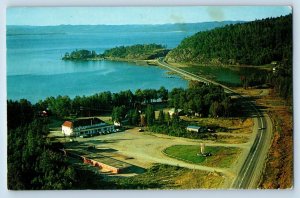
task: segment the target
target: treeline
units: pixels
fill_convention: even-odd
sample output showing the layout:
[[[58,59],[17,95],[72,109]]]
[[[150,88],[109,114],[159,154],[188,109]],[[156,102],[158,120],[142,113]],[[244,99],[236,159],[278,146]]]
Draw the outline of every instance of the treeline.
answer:
[[[183,115],[197,116],[204,117],[225,117],[232,116],[235,111],[240,108],[238,103],[234,103],[221,87],[213,85],[206,85],[200,82],[192,81],[188,89],[178,88],[174,88],[168,95],[168,106],[175,109],[171,115],[160,110],[157,120],[155,117],[155,106],[149,102],[145,108],[137,108],[133,106],[129,107],[124,105],[114,107],[112,111],[112,120],[118,122],[125,120],[131,125],[151,126],[156,125],[171,126],[172,130],[168,127],[163,129],[172,132],[177,131],[179,133],[185,133],[185,125],[183,128],[178,126],[179,120],[178,114],[181,113]],[[174,129],[177,127],[179,129]]]
[[[63,118],[70,115],[81,116],[92,116],[102,114],[108,114],[117,112],[116,116],[113,113],[114,120],[118,121],[125,116],[136,115],[135,110],[141,111],[149,104],[156,102],[161,102],[176,109],[181,109],[186,114],[194,115],[197,114],[200,116],[205,117],[209,116],[214,117],[231,116],[235,107],[233,102],[221,87],[213,85],[206,85],[203,83],[195,81],[191,81],[188,89],[179,88],[175,88],[169,92],[166,88],[162,86],[158,89],[138,89],[133,93],[131,90],[121,91],[117,93],[103,92],[89,96],[77,96],[73,99],[67,96],[48,97],[44,100],[41,100],[34,105],[36,112],[46,110],[58,117]],[[21,115],[32,114],[35,112],[28,112],[28,109],[23,109]],[[19,101],[25,103],[26,99]]]
[[[169,106],[178,109],[182,109],[185,114],[197,114],[202,117],[221,117],[225,116],[226,117],[231,115],[234,110],[234,104],[228,95],[224,91],[223,87],[212,85],[206,85],[200,82],[192,81],[189,89],[175,88],[169,93]]]
[[[211,132],[202,133],[192,132],[188,132],[186,129],[187,126],[192,124],[190,123],[180,119],[178,112],[176,112],[171,116],[166,111],[166,113],[161,110],[157,119],[151,119],[151,113],[149,117],[149,112],[146,113],[146,118],[153,120],[149,126],[148,124],[148,128],[151,132],[164,134],[177,137],[182,137],[196,139],[216,140],[217,139],[217,135]],[[214,129],[217,126],[213,126]]]
[[[31,104],[25,100],[21,100],[15,104],[21,104],[22,108],[16,116],[22,116],[22,119],[27,120],[31,117],[25,115],[34,115],[43,110],[47,110],[54,115],[61,118],[72,115],[79,116],[92,116],[102,114],[108,114],[113,113],[114,120],[118,121],[128,116],[135,121],[137,112],[145,109],[148,104],[152,104],[154,102],[161,102],[170,107],[177,109],[182,109],[183,113],[193,115],[197,114],[203,117],[211,116],[212,117],[231,116],[235,109],[234,103],[221,87],[213,85],[206,85],[203,83],[195,81],[191,81],[188,89],[179,88],[175,88],[169,92],[166,88],[162,86],[158,89],[138,89],[133,93],[131,90],[121,91],[117,93],[103,92],[89,96],[77,96],[73,99],[67,96],[48,97],[44,100],[41,100],[34,105],[35,113],[30,106]],[[8,125],[13,124],[15,118],[10,118],[13,120],[8,122]],[[11,100],[10,103],[14,103]]]
[[[161,108],[159,111],[158,116],[155,116],[155,106],[149,104],[146,108],[143,115],[140,116],[140,121],[136,123],[136,125],[145,126],[147,126],[148,130],[151,132],[159,133],[168,135],[172,136],[189,138],[196,139],[204,139],[215,140],[217,139],[217,135],[211,132],[202,133],[188,132],[186,129],[187,126],[193,124],[193,123],[185,121],[180,118],[180,115],[183,115],[177,108],[171,116],[169,112],[164,112]],[[209,126],[210,128],[214,130],[218,128],[220,128],[216,126]]]
[[[287,100],[287,101],[290,105],[292,101],[293,88],[292,71],[292,63],[286,60],[277,63],[276,67],[274,67],[275,70],[264,75],[256,74],[252,74],[248,76],[241,76],[241,78],[242,86],[246,89],[249,87],[253,87],[258,86],[267,85],[273,88],[274,88],[275,93],[279,96]]]
[[[8,189],[20,190],[39,189],[72,189],[78,181],[75,169],[68,165],[65,159],[61,153],[58,153],[57,146],[53,143],[49,142],[45,137],[49,131],[47,127],[47,119],[43,118],[35,117],[34,108],[27,100],[22,100],[18,102],[7,101],[8,118],[7,165],[8,166],[7,181]]]
[[[269,18],[246,23],[230,25],[208,31],[196,33],[196,34],[183,40],[179,46],[169,52],[166,58],[167,61],[174,62],[187,62],[203,64],[225,64],[234,65],[238,64],[257,65],[269,64],[273,61],[281,61],[287,59],[291,60],[292,54],[292,15],[290,15],[273,18]]]
[[[77,96],[73,99],[67,96],[48,97],[44,100],[41,100],[35,104],[36,109],[40,111],[44,110],[48,110],[55,115],[62,118],[66,116],[73,115],[90,116],[97,115],[105,113],[111,113],[114,107],[119,107],[123,106],[126,107],[126,110],[131,109],[140,108],[141,104],[147,104],[158,100],[163,101],[168,101],[168,91],[164,86],[159,89],[143,89],[145,90],[137,89],[134,93],[130,90],[125,91],[121,91],[117,93],[112,93],[108,91],[95,94],[91,96]]]
[[[292,65],[291,60],[285,60],[287,61],[282,61],[276,68],[276,70],[272,73],[273,74],[268,76],[268,82],[274,87],[275,93],[276,93],[281,97],[285,99],[286,99],[290,106],[291,104],[292,106],[293,92],[293,69]]]
[[[156,44],[136,44],[138,45],[126,46],[121,46],[106,50],[105,50],[103,54],[98,54],[94,51],[85,50],[85,49],[80,50],[76,50],[72,52],[71,53],[67,52],[62,59],[65,60],[89,60],[118,59],[122,59],[127,60],[125,59],[131,60],[129,59],[136,60],[149,60],[154,59],[160,57],[164,57],[170,51],[165,48],[167,47],[162,45]]]
[[[103,53],[103,56],[107,58],[115,58],[128,59],[147,60],[165,56],[168,52],[168,51],[165,46],[157,44],[136,44],[138,45],[127,46],[123,46],[117,47],[107,50]]]
[[[95,50],[91,51],[84,49],[79,50],[75,49],[77,50],[70,52],[72,53],[66,52],[65,54],[62,58],[62,60],[84,60],[101,59],[102,57],[100,53],[99,55],[94,51]]]
[[[188,89],[174,88],[169,94],[169,107],[174,107],[174,111],[171,116],[168,111],[167,113],[160,109],[157,119],[155,116],[155,110],[152,105],[148,105],[145,111],[144,121],[142,116],[141,125],[147,125],[149,130],[153,132],[166,134],[173,136],[190,138],[199,139],[209,139],[214,140],[218,137],[212,133],[192,133],[186,131],[186,127],[191,124],[180,119],[179,115],[191,115],[189,116],[197,115],[203,117],[225,117],[232,116],[234,111],[238,111],[240,108],[238,103],[234,103],[221,87],[216,86],[212,85],[206,85],[200,82],[192,81],[190,84]]]

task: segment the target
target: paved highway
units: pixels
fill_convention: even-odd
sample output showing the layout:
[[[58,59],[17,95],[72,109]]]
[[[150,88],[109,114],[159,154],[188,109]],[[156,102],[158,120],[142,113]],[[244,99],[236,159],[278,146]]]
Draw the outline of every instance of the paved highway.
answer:
[[[233,188],[242,189],[257,188],[261,174],[263,170],[264,164],[271,141],[272,133],[272,123],[268,115],[263,113],[252,103],[244,99],[244,106],[253,112],[254,126],[253,130],[256,132],[256,136],[251,147],[247,157],[231,187]],[[212,84],[220,86],[224,88],[225,92],[237,95],[237,96],[242,98],[244,97],[237,93],[233,90],[228,87],[216,82],[202,77],[175,67],[169,65],[161,58],[157,60],[157,64],[162,67],[166,68],[179,74],[187,78],[203,82],[207,84]]]

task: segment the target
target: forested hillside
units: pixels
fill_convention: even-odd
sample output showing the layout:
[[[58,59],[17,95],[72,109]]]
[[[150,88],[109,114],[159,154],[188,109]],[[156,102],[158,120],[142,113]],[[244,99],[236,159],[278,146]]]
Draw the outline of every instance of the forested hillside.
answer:
[[[109,58],[116,58],[135,59],[142,59],[140,60],[147,59],[152,59],[157,58],[161,56],[165,56],[167,54],[168,50],[166,50],[165,46],[164,46],[157,44],[143,44],[145,45],[137,44],[139,45],[126,46],[122,46],[114,48],[107,50],[103,53],[104,57]]]
[[[237,64],[256,65],[270,64],[273,61],[291,60],[292,54],[292,15],[290,15],[274,18],[269,18],[241,24],[228,25],[224,27],[214,29],[209,31],[199,32],[194,35],[183,40],[179,46],[169,52],[166,58],[167,61],[172,62],[186,62],[204,64],[228,64],[233,65]]]
[[[52,142],[47,141],[45,138],[49,131],[47,127],[47,120],[48,119],[34,116],[34,107],[26,100],[20,100],[20,102],[7,101],[8,117],[8,136],[7,145],[8,143],[7,160],[8,171],[7,180],[7,185],[8,189],[16,190],[43,189],[70,189],[76,184],[77,180],[75,169],[67,164],[66,160],[62,156]]]

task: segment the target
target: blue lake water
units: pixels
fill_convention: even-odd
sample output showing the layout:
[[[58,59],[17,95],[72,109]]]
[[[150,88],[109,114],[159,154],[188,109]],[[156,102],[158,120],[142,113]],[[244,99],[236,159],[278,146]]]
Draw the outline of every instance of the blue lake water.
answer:
[[[98,53],[102,53],[104,50],[118,46],[125,45],[154,43],[166,45],[169,48],[174,48],[186,37],[191,35],[201,30],[205,30],[224,25],[221,23],[213,23],[215,24],[158,25],[104,26],[65,26],[43,27],[19,26],[7,26],[7,98],[15,100],[26,98],[32,102],[36,102],[49,96],[67,95],[72,98],[78,95],[91,95],[98,92],[107,91],[116,92],[129,89],[133,91],[137,89],[154,88],[158,89],[160,86],[164,86],[168,89],[179,87],[187,87],[187,81],[177,76],[174,78],[168,78],[167,71],[161,68],[153,66],[142,66],[132,63],[104,61],[81,61],[83,62],[62,61],[61,58],[66,52],[70,52],[76,49],[83,49],[94,50]]]

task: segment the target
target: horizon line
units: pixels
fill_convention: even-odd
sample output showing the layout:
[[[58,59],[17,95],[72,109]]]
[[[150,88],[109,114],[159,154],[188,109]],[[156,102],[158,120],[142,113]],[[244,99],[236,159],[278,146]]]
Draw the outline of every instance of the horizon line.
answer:
[[[24,24],[20,25],[14,24],[6,24],[6,26],[20,26],[39,27],[45,27],[64,26],[128,26],[133,25],[131,26],[138,25],[150,25],[148,26],[155,25],[167,25],[186,24],[191,24],[208,23],[212,23],[231,22],[250,22],[254,21],[263,20],[270,18],[277,18],[286,16],[291,15],[293,15],[293,13],[289,13],[289,14],[277,16],[276,17],[272,16],[270,17],[262,18],[251,20],[227,20],[219,21],[215,20],[211,21],[195,22],[189,22],[171,23],[154,23],[150,24],[146,23],[141,23],[123,24],[65,24],[47,25],[42,25],[44,24],[38,25],[30,25]]]
[[[144,23],[126,24],[66,24],[48,25],[25,25],[27,24],[22,25],[10,24],[6,24],[6,26],[23,26],[40,27],[59,26],[128,26],[133,25],[131,26],[138,25],[150,25],[148,26],[155,25],[168,25],[185,24],[191,24],[208,23],[214,23],[231,22],[252,22],[249,20],[250,21],[244,20],[225,20],[223,21],[211,21],[195,22],[191,22],[169,23],[162,23],[152,24]],[[262,20],[260,19],[255,19],[258,20]]]

